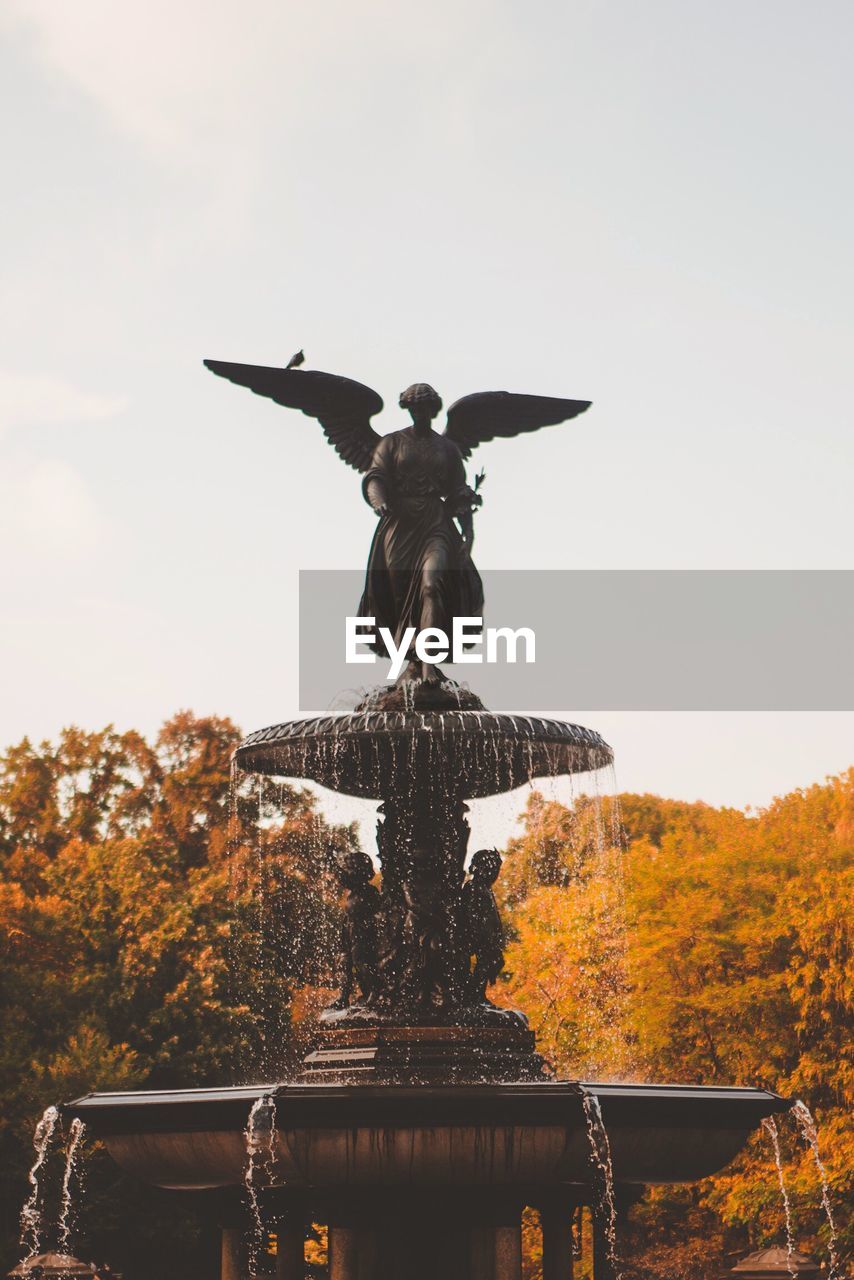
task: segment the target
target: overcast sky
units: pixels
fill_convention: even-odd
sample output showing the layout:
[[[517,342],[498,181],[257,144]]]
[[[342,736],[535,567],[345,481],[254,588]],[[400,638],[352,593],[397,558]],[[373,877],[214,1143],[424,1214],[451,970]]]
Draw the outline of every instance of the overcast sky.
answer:
[[[848,0],[748,0],[742,4],[689,0],[464,0],[460,2],[226,0],[6,0],[0,19],[3,162],[0,432],[3,623],[1,741],[56,734],[64,724],[153,728],[177,707],[232,715],[246,730],[296,714],[296,576],[298,569],[362,565],[373,526],[357,482],[311,422],[209,376],[202,356],[280,364],[303,345],[310,365],[355,376],[380,390],[388,406],[380,430],[402,425],[395,396],[410,381],[429,379],[446,399],[492,387],[593,399],[593,410],[573,424],[481,448],[475,461],[490,473],[477,526],[479,563],[492,568],[851,568],[854,107],[850,69],[854,13]],[[615,746],[620,786],[744,806],[854,764],[854,715],[618,715],[586,716]]]

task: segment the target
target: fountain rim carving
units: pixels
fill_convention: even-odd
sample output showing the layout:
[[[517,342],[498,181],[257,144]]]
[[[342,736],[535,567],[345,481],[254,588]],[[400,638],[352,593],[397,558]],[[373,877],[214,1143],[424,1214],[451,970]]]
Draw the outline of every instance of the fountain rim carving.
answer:
[[[489,1185],[498,1179],[506,1189],[563,1186],[591,1189],[582,1101],[586,1093],[599,1100],[613,1152],[616,1182],[628,1186],[693,1182],[721,1170],[734,1157],[763,1118],[789,1110],[791,1101],[768,1090],[749,1087],[630,1084],[609,1082],[540,1080],[528,1082],[430,1085],[296,1083],[186,1090],[87,1094],[63,1107],[63,1117],[82,1119],[126,1171],[171,1188],[237,1187],[242,1181],[245,1153],[244,1129],[249,1108],[266,1095],[275,1102],[282,1186],[319,1192],[356,1186],[379,1187],[398,1184],[402,1170],[389,1155],[394,1143],[436,1145],[446,1134],[447,1151],[426,1175],[434,1183],[439,1172],[453,1183],[463,1161],[466,1183]],[[520,1158],[499,1174],[479,1135],[491,1134],[501,1129],[508,1149]],[[329,1154],[340,1146],[350,1153],[331,1176]],[[385,1152],[386,1167],[381,1177],[370,1160]],[[412,1185],[419,1185],[417,1171],[409,1170]],[[152,1175],[159,1168],[163,1181]]]
[[[469,709],[433,711],[360,711],[286,721],[251,733],[236,748],[233,761],[242,772],[309,779],[339,793],[381,800],[390,786],[385,766],[396,764],[395,745],[405,740],[405,750],[425,751],[433,764],[439,763],[433,744],[439,744],[464,799],[476,799],[509,792],[540,778],[584,774],[613,765],[613,750],[595,730],[555,719]]]

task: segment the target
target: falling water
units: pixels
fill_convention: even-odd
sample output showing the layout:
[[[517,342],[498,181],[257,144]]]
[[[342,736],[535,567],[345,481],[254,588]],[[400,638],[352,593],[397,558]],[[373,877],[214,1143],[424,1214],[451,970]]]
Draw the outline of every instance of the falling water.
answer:
[[[20,1214],[20,1244],[28,1250],[25,1258],[32,1258],[40,1252],[41,1246],[42,1219],[40,1185],[39,1179],[41,1170],[47,1156],[59,1117],[58,1109],[54,1106],[49,1106],[45,1111],[36,1126],[33,1139],[33,1146],[36,1153],[36,1158],[28,1173],[28,1179],[31,1190]]]
[[[70,1128],[70,1136],[66,1154],[66,1161],[61,1190],[60,1209],[58,1223],[58,1249],[61,1254],[71,1254],[72,1233],[74,1224],[72,1186],[85,1129],[84,1123],[78,1118],[74,1118]]]
[[[229,812],[227,841],[228,883],[227,891],[231,914],[227,947],[227,989],[229,1002],[234,1006],[250,1006],[250,1000],[247,990],[247,974],[250,968],[247,934],[243,917],[243,900],[246,890],[248,856],[245,848],[248,838],[248,806],[246,799],[248,776],[242,772],[234,754],[230,764],[228,804]],[[242,1067],[246,1070],[250,1064],[243,1062]]]
[[[263,1095],[251,1107],[245,1132],[247,1157],[244,1175],[244,1181],[251,1218],[248,1242],[248,1271],[250,1280],[255,1280],[259,1253],[263,1245],[264,1227],[258,1190],[259,1178],[263,1176],[265,1183],[270,1183],[275,1157],[276,1135],[276,1122],[275,1103],[271,1095]]]
[[[805,1103],[799,1099],[794,1105],[792,1111],[804,1138],[810,1147],[819,1176],[821,1188],[821,1201],[828,1222],[829,1230],[828,1250],[830,1261],[828,1280],[832,1280],[838,1273],[837,1232],[830,1202],[828,1177],[819,1152],[817,1131],[814,1119]]]
[[[240,818],[239,791],[242,775],[234,755],[232,755],[229,767],[229,779],[227,801],[227,845],[226,849],[229,867],[228,890],[229,901],[234,901],[238,892],[236,870],[240,845]]]
[[[592,1162],[601,1185],[597,1196],[598,1202],[594,1207],[594,1213],[603,1221],[607,1254],[615,1280],[621,1280],[618,1268],[616,1246],[616,1204],[614,1188],[614,1180],[609,1138],[604,1123],[598,1097],[585,1091],[582,1098]]]
[[[579,959],[583,997],[574,1004],[572,1016],[577,1035],[572,1070],[584,1079],[619,1078],[633,1075],[635,1050],[629,1031],[629,956],[624,867],[625,838],[616,802],[616,784],[612,774],[597,770],[582,778],[557,773],[554,779],[538,779],[534,786],[547,804],[558,804],[565,812],[557,827],[563,884],[584,889],[567,909],[590,940]],[[556,969],[543,984],[548,987],[546,1019],[558,1021],[564,985]],[[555,936],[567,926],[565,914],[557,905],[551,926]],[[542,851],[548,866],[553,856],[549,851],[555,830],[546,826]],[[560,759],[554,768],[564,767]]]
[[[771,1139],[779,1184],[784,1208],[785,1218],[787,1250],[786,1263],[792,1280],[797,1280],[797,1272],[794,1266],[793,1259],[795,1245],[790,1200],[785,1181],[777,1124],[772,1115],[763,1119],[762,1126]]]
[[[261,829],[264,813],[264,789],[265,778],[260,774],[256,776],[257,792],[257,810],[255,824],[254,857],[255,917],[256,938],[254,964],[255,982],[253,986],[260,997],[256,1007],[259,1042],[259,1059],[262,1071],[266,1074],[268,1070],[268,1044],[267,997],[270,990],[267,940],[266,936],[268,923],[264,852]]]

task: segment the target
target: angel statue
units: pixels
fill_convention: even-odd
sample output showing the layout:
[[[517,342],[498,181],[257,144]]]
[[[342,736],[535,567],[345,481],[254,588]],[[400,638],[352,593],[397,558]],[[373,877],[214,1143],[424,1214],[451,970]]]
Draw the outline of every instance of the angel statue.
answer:
[[[476,446],[497,437],[510,437],[571,419],[588,408],[591,402],[497,391],[476,393],[459,399],[448,410],[444,434],[434,430],[432,424],[442,408],[441,396],[427,383],[414,383],[400,395],[399,405],[411,415],[411,425],[381,436],[371,427],[371,418],[384,408],[377,392],[351,379],[294,365],[283,369],[205,359],[205,366],[216,374],[317,420],[343,461],[364,473],[362,493],[379,518],[370,551],[359,616],[375,618],[376,629],[386,627],[399,647],[408,629],[439,628],[450,636],[455,616],[481,617],[483,601],[482,581],[471,559],[474,510],[482,504],[481,496],[467,484],[464,463]],[[421,679],[425,685],[441,683],[443,678],[434,663],[417,663],[413,652],[400,680]]]

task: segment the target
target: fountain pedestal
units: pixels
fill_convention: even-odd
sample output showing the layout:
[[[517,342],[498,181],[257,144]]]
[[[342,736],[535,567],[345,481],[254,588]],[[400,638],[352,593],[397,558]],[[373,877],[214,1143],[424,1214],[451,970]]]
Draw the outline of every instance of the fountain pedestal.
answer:
[[[304,1079],[440,1083],[538,1079],[545,1073],[524,1013],[491,1005],[483,992],[502,964],[503,933],[491,887],[502,861],[496,851],[479,851],[480,869],[467,877],[469,850],[468,800],[508,791],[542,774],[581,773],[611,763],[611,750],[597,733],[575,725],[539,718],[493,715],[469,692],[465,709],[455,708],[448,689],[413,694],[414,703],[399,710],[400,689],[354,714],[280,724],[250,735],[235,752],[236,763],[246,771],[306,777],[343,793],[379,799],[377,841],[382,877],[381,890],[369,883],[375,870],[365,855],[341,850],[333,862],[346,895],[341,999],[321,1016],[314,1049],[306,1058]]]
[[[302,1080],[323,1080],[352,1084],[369,1082],[443,1084],[481,1080],[529,1080],[545,1078],[545,1062],[535,1050],[535,1037],[530,1030],[511,1021],[505,1026],[410,1026],[345,1024],[341,1026],[321,1026],[316,1035],[316,1048],[307,1055]]]

